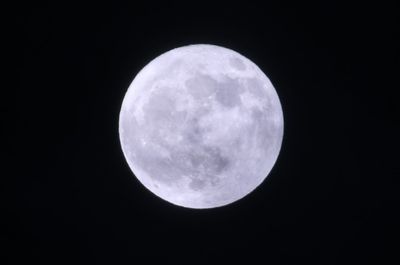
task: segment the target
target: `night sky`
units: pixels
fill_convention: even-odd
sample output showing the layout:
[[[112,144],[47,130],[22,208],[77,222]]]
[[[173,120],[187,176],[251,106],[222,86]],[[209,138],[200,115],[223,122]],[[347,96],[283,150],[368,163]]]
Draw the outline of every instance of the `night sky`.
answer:
[[[5,161],[2,207],[2,264],[312,264],[394,264],[391,254],[399,250],[394,230],[400,224],[396,216],[399,207],[394,177],[399,175],[399,154],[395,149],[398,135],[398,98],[394,94],[398,88],[398,33],[395,7],[364,3],[352,6],[325,1],[292,4],[287,2],[256,4],[244,0],[239,4],[195,1],[138,4],[134,0],[121,3],[112,0],[107,4],[22,4],[13,9],[10,21],[12,51],[17,76],[2,98],[11,125],[3,129],[13,135],[5,143],[10,148],[8,158],[15,158],[16,164]],[[126,162],[120,146],[118,131],[118,115],[125,92],[138,71],[158,55],[176,47],[199,43],[220,45],[237,51],[256,63],[268,76],[278,92],[284,113],[285,129],[281,153],[270,175],[254,192],[233,204],[216,209],[194,210],[172,205],[156,197],[137,181]]]

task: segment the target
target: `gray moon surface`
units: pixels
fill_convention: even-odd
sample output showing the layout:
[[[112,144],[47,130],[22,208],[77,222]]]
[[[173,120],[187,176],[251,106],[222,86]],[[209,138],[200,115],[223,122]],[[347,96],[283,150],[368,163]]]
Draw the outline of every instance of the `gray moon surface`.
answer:
[[[129,166],[137,178],[146,188],[159,197],[173,204],[190,208],[211,208],[223,206],[239,200],[251,192],[264,181],[273,167],[278,157],[282,143],[284,122],[281,104],[276,91],[269,79],[254,63],[242,55],[230,49],[214,45],[198,44],[173,49],[157,57],[144,67],[136,76],[126,92],[121,108],[119,120],[119,135],[123,152]]]

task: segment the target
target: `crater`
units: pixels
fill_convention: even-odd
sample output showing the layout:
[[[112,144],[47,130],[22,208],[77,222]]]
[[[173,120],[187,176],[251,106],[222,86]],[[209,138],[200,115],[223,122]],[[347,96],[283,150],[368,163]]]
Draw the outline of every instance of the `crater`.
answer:
[[[230,78],[227,78],[227,81],[218,83],[218,89],[216,92],[216,100],[221,104],[226,107],[231,108],[236,106],[241,105],[240,90],[241,86],[238,80]]]
[[[202,142],[203,138],[203,132],[199,124],[199,122],[198,118],[194,118],[190,120],[189,119],[187,127],[186,125],[185,128],[184,136],[188,142],[192,144],[196,144]]]
[[[164,121],[165,119],[169,119],[172,114],[176,108],[176,103],[174,98],[169,94],[165,91],[171,90],[168,88],[160,88],[160,89],[152,93],[150,96],[148,103],[143,106],[143,110],[145,114],[147,120],[154,121]]]
[[[221,153],[220,149],[217,147],[199,146],[195,146],[191,152],[186,153],[186,158],[188,162],[187,166],[191,168],[192,171],[198,172],[204,175],[215,175],[219,174],[228,168],[230,162],[228,158],[224,157]]]
[[[204,188],[206,184],[205,181],[197,178],[193,178],[189,184],[189,187],[193,190],[197,191],[202,189]]]
[[[160,157],[152,147],[147,149],[142,149],[140,154],[136,158],[136,162],[139,167],[143,170],[148,173],[149,177],[161,183],[169,185],[175,182],[182,174],[177,170],[172,167],[169,160],[164,158]]]
[[[229,62],[231,66],[237,70],[242,71],[246,70],[246,67],[244,63],[241,59],[236,57],[233,57],[229,59]]]
[[[265,98],[267,97],[267,93],[264,87],[262,80],[261,80],[258,78],[248,78],[250,79],[246,79],[245,82],[247,88],[250,93],[256,96],[261,98]]]
[[[264,115],[264,113],[262,111],[255,107],[253,107],[252,106],[251,111],[252,120],[256,120],[255,121],[259,122],[263,119],[265,118]]]
[[[220,149],[216,147],[205,147],[204,150],[206,154],[207,159],[205,159],[204,164],[205,171],[211,174],[218,174],[225,170],[228,167],[229,163],[229,159],[223,156],[222,155]]]
[[[192,77],[185,81],[185,85],[189,93],[190,94],[196,99],[200,98],[205,98],[210,96],[215,92],[217,88],[218,82],[209,76],[207,75],[201,74],[197,74],[193,77]]]

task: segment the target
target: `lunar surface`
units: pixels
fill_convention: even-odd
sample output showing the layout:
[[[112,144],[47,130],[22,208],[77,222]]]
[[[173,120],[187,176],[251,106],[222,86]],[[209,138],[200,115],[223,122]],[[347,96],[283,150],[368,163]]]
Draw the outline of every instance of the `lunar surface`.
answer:
[[[235,51],[217,46],[200,44],[185,46],[171,50],[154,59],[139,72],[131,84],[124,98],[120,112],[119,131],[122,149],[129,166],[137,178],[146,188],[159,197],[173,204],[190,208],[211,208],[223,206],[241,199],[260,185],[270,172],[279,154],[283,136],[283,113],[277,93],[267,76],[251,61]]]

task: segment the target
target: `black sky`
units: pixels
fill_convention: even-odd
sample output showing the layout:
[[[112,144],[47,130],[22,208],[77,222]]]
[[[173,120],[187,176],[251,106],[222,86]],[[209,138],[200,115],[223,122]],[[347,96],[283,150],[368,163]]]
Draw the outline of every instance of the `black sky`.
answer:
[[[398,87],[398,34],[395,5],[361,3],[357,5],[339,4],[333,1],[294,4],[286,2],[256,4],[245,1],[239,4],[195,1],[139,4],[134,1],[72,5],[68,4],[20,4],[10,22],[13,36],[17,78],[7,91],[12,133],[10,155],[18,162],[7,175],[11,183],[3,186],[5,197],[2,240],[5,264],[24,264],[28,261],[39,264],[363,264],[380,264],[399,248],[394,243],[398,209],[397,192],[394,178],[398,172],[398,154],[395,150],[399,122],[395,92]],[[278,92],[284,112],[285,130],[281,154],[272,172],[263,184],[247,197],[229,206],[210,210],[191,210],[169,204],[148,192],[133,176],[123,157],[118,136],[118,116],[123,97],[131,81],[141,68],[158,55],[173,48],[196,43],[215,44],[235,50],[252,60],[268,75]]]

